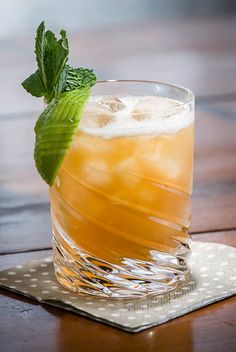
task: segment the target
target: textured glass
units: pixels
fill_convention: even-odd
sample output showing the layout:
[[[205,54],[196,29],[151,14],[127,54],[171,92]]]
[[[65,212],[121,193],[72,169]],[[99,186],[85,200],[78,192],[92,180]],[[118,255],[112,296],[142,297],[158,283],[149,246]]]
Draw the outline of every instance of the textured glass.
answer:
[[[193,130],[194,100],[192,93],[186,89],[156,82],[126,81],[98,82],[92,91],[92,96],[100,98],[92,98],[85,108],[81,124],[59,172],[54,186],[50,188],[53,238],[54,263],[56,275],[62,285],[81,294],[114,297],[138,297],[168,292],[185,280],[189,272],[186,261],[189,254],[189,227],[191,223],[191,202],[190,197],[192,190],[193,146],[194,134]],[[127,107],[131,100],[132,109]]]

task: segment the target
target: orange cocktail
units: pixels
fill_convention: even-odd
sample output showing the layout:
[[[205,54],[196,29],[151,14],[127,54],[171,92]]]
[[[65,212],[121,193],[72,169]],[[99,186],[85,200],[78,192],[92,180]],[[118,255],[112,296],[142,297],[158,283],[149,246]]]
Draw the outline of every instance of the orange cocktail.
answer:
[[[91,97],[85,108],[83,116],[76,135],[59,171],[55,185],[50,189],[54,243],[54,258],[57,277],[63,285],[78,292],[115,297],[131,297],[168,291],[177,285],[179,280],[184,280],[188,272],[186,261],[189,250],[188,242],[189,238],[188,231],[191,219],[191,211],[190,196],[192,191],[193,145],[194,134],[193,129],[193,103],[186,102],[161,96],[128,95],[101,95]]]

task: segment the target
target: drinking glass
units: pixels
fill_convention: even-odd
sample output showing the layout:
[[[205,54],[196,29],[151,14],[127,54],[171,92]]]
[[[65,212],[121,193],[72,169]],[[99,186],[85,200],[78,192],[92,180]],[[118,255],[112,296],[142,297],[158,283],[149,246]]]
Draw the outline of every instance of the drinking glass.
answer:
[[[53,240],[53,258],[56,276],[63,286],[76,293],[115,298],[131,298],[164,293],[176,288],[180,283],[186,280],[189,274],[187,259],[190,253],[189,242],[189,229],[191,221],[191,201],[193,165],[194,128],[194,94],[185,88],[159,82],[147,81],[100,81],[91,89],[91,97],[84,109],[77,133],[58,173],[55,184],[50,188],[51,209]]]

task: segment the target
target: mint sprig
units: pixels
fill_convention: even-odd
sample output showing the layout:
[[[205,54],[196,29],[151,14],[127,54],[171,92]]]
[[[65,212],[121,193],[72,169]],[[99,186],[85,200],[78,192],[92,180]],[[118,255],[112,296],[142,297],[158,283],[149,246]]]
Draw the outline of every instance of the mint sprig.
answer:
[[[35,126],[35,132],[36,136],[34,152],[34,157],[37,169],[44,180],[50,185],[54,183],[57,172],[62,162],[76,132],[83,108],[90,94],[90,88],[96,83],[96,76],[92,70],[85,68],[73,68],[67,64],[69,52],[68,40],[65,31],[61,30],[59,40],[55,37],[54,33],[49,30],[46,31],[44,22],[42,22],[37,29],[35,41],[35,52],[38,69],[26,79],[22,84],[25,89],[32,95],[36,97],[43,97],[48,106],[39,117]]]
[[[45,24],[43,21],[37,29],[35,41],[35,52],[38,69],[25,80],[22,84],[25,89],[32,95],[36,97],[44,97],[45,102],[48,103],[54,98],[56,98],[65,91],[69,91],[77,88],[84,87],[90,88],[96,83],[96,76],[93,71],[93,70],[81,68],[73,68],[67,64],[69,52],[68,40],[65,30],[61,30],[60,33],[61,38],[57,39],[52,31],[49,30],[45,31]]]
[[[49,103],[53,98],[57,96],[61,93],[58,89],[58,83],[62,76],[62,72],[65,68],[66,63],[68,59],[69,49],[68,45],[68,41],[66,37],[66,32],[63,30],[60,31],[61,38],[57,40],[54,34],[49,30],[45,31],[45,25],[43,21],[39,26],[36,33],[35,46],[36,62],[37,60],[38,67],[37,71],[27,78],[22,84],[27,91],[34,96],[39,97],[44,96],[46,102]]]

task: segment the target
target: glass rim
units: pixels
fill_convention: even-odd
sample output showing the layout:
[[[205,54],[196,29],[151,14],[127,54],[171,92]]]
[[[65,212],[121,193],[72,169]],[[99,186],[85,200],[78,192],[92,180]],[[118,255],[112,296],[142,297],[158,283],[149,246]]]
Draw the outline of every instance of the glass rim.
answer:
[[[195,99],[195,95],[194,94],[190,89],[180,85],[172,84],[167,82],[152,80],[142,80],[130,79],[132,80],[126,79],[109,79],[107,80],[97,80],[95,84],[95,87],[97,84],[104,83],[137,83],[137,84],[141,83],[146,84],[161,85],[163,86],[181,90],[188,94],[189,96],[190,97],[186,101],[181,104],[183,106],[193,103],[194,103]]]
[[[91,96],[98,97],[98,98],[106,96],[122,98],[127,96],[127,91],[130,87],[130,94],[132,97],[132,89],[134,92],[133,96],[138,96],[143,95],[145,89],[152,88],[154,87],[147,96],[152,97],[163,97],[175,99],[181,104],[167,105],[156,111],[148,108],[135,111],[128,109],[127,111],[119,110],[113,112],[123,119],[118,120],[123,123],[114,125],[113,128],[120,133],[125,134],[129,130],[136,131],[140,134],[140,129],[143,129],[141,134],[152,134],[151,129],[158,128],[163,132],[160,133],[167,133],[176,124],[178,124],[178,129],[181,129],[191,124],[194,120],[194,111],[195,107],[194,100],[194,94],[189,89],[179,86],[158,81],[140,80],[122,80],[110,79],[108,80],[99,80],[96,82],[97,90],[91,92]],[[84,115],[92,118],[97,116],[95,111],[96,109],[96,105],[90,110],[88,109]],[[100,129],[102,136],[110,136],[111,131],[107,128]],[[136,123],[129,124],[130,120],[129,118],[126,123],[124,117],[134,117]],[[119,84],[120,82],[121,86],[117,86],[109,90],[109,84]],[[87,130],[89,129],[91,134],[92,129],[97,128],[97,127],[91,125]],[[86,126],[80,125],[81,130],[86,130]],[[110,124],[105,122],[105,125],[101,125],[100,127],[108,126]],[[102,101],[98,100],[97,103],[102,105]],[[127,86],[123,88],[121,84],[127,84]],[[118,137],[118,132],[114,134]],[[156,106],[155,103],[150,106]],[[140,85],[139,87],[134,84]],[[143,87],[144,84],[148,85]],[[107,103],[109,106],[109,101]],[[105,94],[103,91],[104,88]]]

